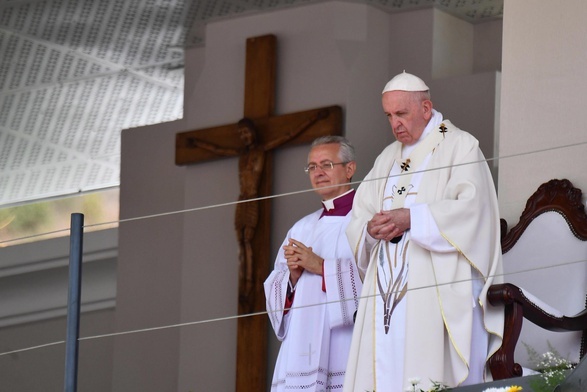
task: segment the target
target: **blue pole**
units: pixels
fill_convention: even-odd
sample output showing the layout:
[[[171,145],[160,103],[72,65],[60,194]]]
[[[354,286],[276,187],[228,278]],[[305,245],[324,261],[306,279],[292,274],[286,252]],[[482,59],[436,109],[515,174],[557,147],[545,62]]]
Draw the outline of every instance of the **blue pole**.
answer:
[[[80,311],[82,257],[83,251],[83,229],[84,215],[79,213],[72,213],[71,218],[70,242],[69,279],[68,303],[67,318],[66,345],[65,370],[65,392],[77,392],[78,347]]]

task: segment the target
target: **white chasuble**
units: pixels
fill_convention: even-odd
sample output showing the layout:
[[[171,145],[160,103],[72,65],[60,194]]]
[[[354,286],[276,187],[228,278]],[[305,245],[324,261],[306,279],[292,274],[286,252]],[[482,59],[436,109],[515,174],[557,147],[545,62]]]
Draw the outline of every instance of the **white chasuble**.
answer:
[[[321,211],[316,211],[297,222],[288,233],[283,244],[287,244],[289,238],[299,240],[324,259],[324,280],[326,291],[323,291],[323,283],[322,276],[304,271],[297,283],[292,307],[284,316],[284,307],[289,281],[289,271],[281,248],[275,263],[274,270],[264,283],[268,314],[273,328],[278,338],[282,342],[275,368],[271,387],[271,391],[341,391],[343,384],[353,326],[353,317],[358,305],[358,299],[362,285],[350,246],[345,234],[345,230],[350,219],[350,213],[346,216],[325,216],[320,218]]]
[[[371,391],[397,392],[404,391],[410,378],[420,378],[422,389],[430,389],[432,380],[453,387],[463,384],[469,375],[469,366],[479,367],[481,383],[485,358],[499,347],[503,326],[502,310],[488,309],[485,299],[486,291],[496,271],[501,271],[497,203],[490,173],[475,139],[454,127],[449,121],[435,122],[433,117],[420,141],[409,155],[402,156],[401,143],[393,143],[384,150],[358,190],[353,207],[353,217],[347,231],[364,283],[353,338],[345,382],[345,391]],[[401,207],[410,208],[412,226],[397,243],[382,241],[367,241],[366,223],[377,212]],[[496,336],[489,350],[486,343],[472,349],[473,336],[486,335],[485,329]],[[420,158],[412,159],[421,144],[435,133],[437,138]],[[473,277],[481,279],[475,288]],[[407,163],[411,174],[405,173]],[[479,320],[475,327],[475,312]],[[400,202],[396,195],[402,193]]]

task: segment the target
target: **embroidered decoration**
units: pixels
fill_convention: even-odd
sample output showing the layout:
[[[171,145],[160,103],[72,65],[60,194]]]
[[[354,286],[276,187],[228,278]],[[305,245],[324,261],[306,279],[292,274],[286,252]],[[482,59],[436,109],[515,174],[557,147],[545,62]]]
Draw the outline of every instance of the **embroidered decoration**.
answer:
[[[394,260],[392,260],[387,244],[379,249],[379,267],[377,271],[377,282],[379,293],[383,302],[384,320],[383,319],[385,335],[389,333],[392,315],[396,307],[403,299],[407,292],[408,263],[406,262],[406,258],[409,242],[408,240],[404,245],[398,245],[404,248],[400,250],[393,244],[394,254]],[[398,256],[402,257],[399,260]]]
[[[409,157],[405,162],[401,164],[401,168],[402,172],[407,172],[409,170],[410,166],[411,165],[409,165],[411,161]]]
[[[444,139],[445,136],[446,131],[447,133],[447,129],[445,125],[443,124],[445,123],[441,123],[440,128],[439,126],[440,130],[439,132],[442,133]]]
[[[400,187],[402,188],[395,186],[394,184],[391,190],[392,194],[384,199],[385,200],[389,199],[393,201],[395,201],[397,197],[402,196],[403,194],[407,195],[403,197],[408,197],[411,193],[409,192],[415,187],[411,184],[408,185]],[[412,194],[416,194],[418,193],[414,193]]]

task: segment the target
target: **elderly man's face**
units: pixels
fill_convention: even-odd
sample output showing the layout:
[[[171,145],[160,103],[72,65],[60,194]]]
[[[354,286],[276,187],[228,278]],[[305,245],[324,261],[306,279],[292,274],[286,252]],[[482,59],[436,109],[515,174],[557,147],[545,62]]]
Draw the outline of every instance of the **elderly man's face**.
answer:
[[[414,98],[418,93],[402,91],[391,91],[383,94],[382,99],[382,104],[384,112],[388,118],[394,135],[399,142],[406,145],[411,145],[418,141],[424,130],[432,115],[432,102],[428,100],[421,101]]]

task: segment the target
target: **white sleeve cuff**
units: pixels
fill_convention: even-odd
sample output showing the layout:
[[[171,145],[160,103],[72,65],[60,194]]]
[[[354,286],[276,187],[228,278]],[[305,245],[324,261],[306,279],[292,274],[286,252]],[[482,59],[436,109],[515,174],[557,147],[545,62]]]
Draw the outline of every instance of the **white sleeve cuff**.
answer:
[[[378,240],[372,237],[367,230],[365,225],[365,248],[366,252],[370,254],[371,251],[373,247],[377,242]]]
[[[453,246],[442,236],[438,227],[429,209],[427,204],[413,204],[410,208],[410,223],[411,239],[424,248],[431,251],[443,253],[454,252],[455,250]]]

